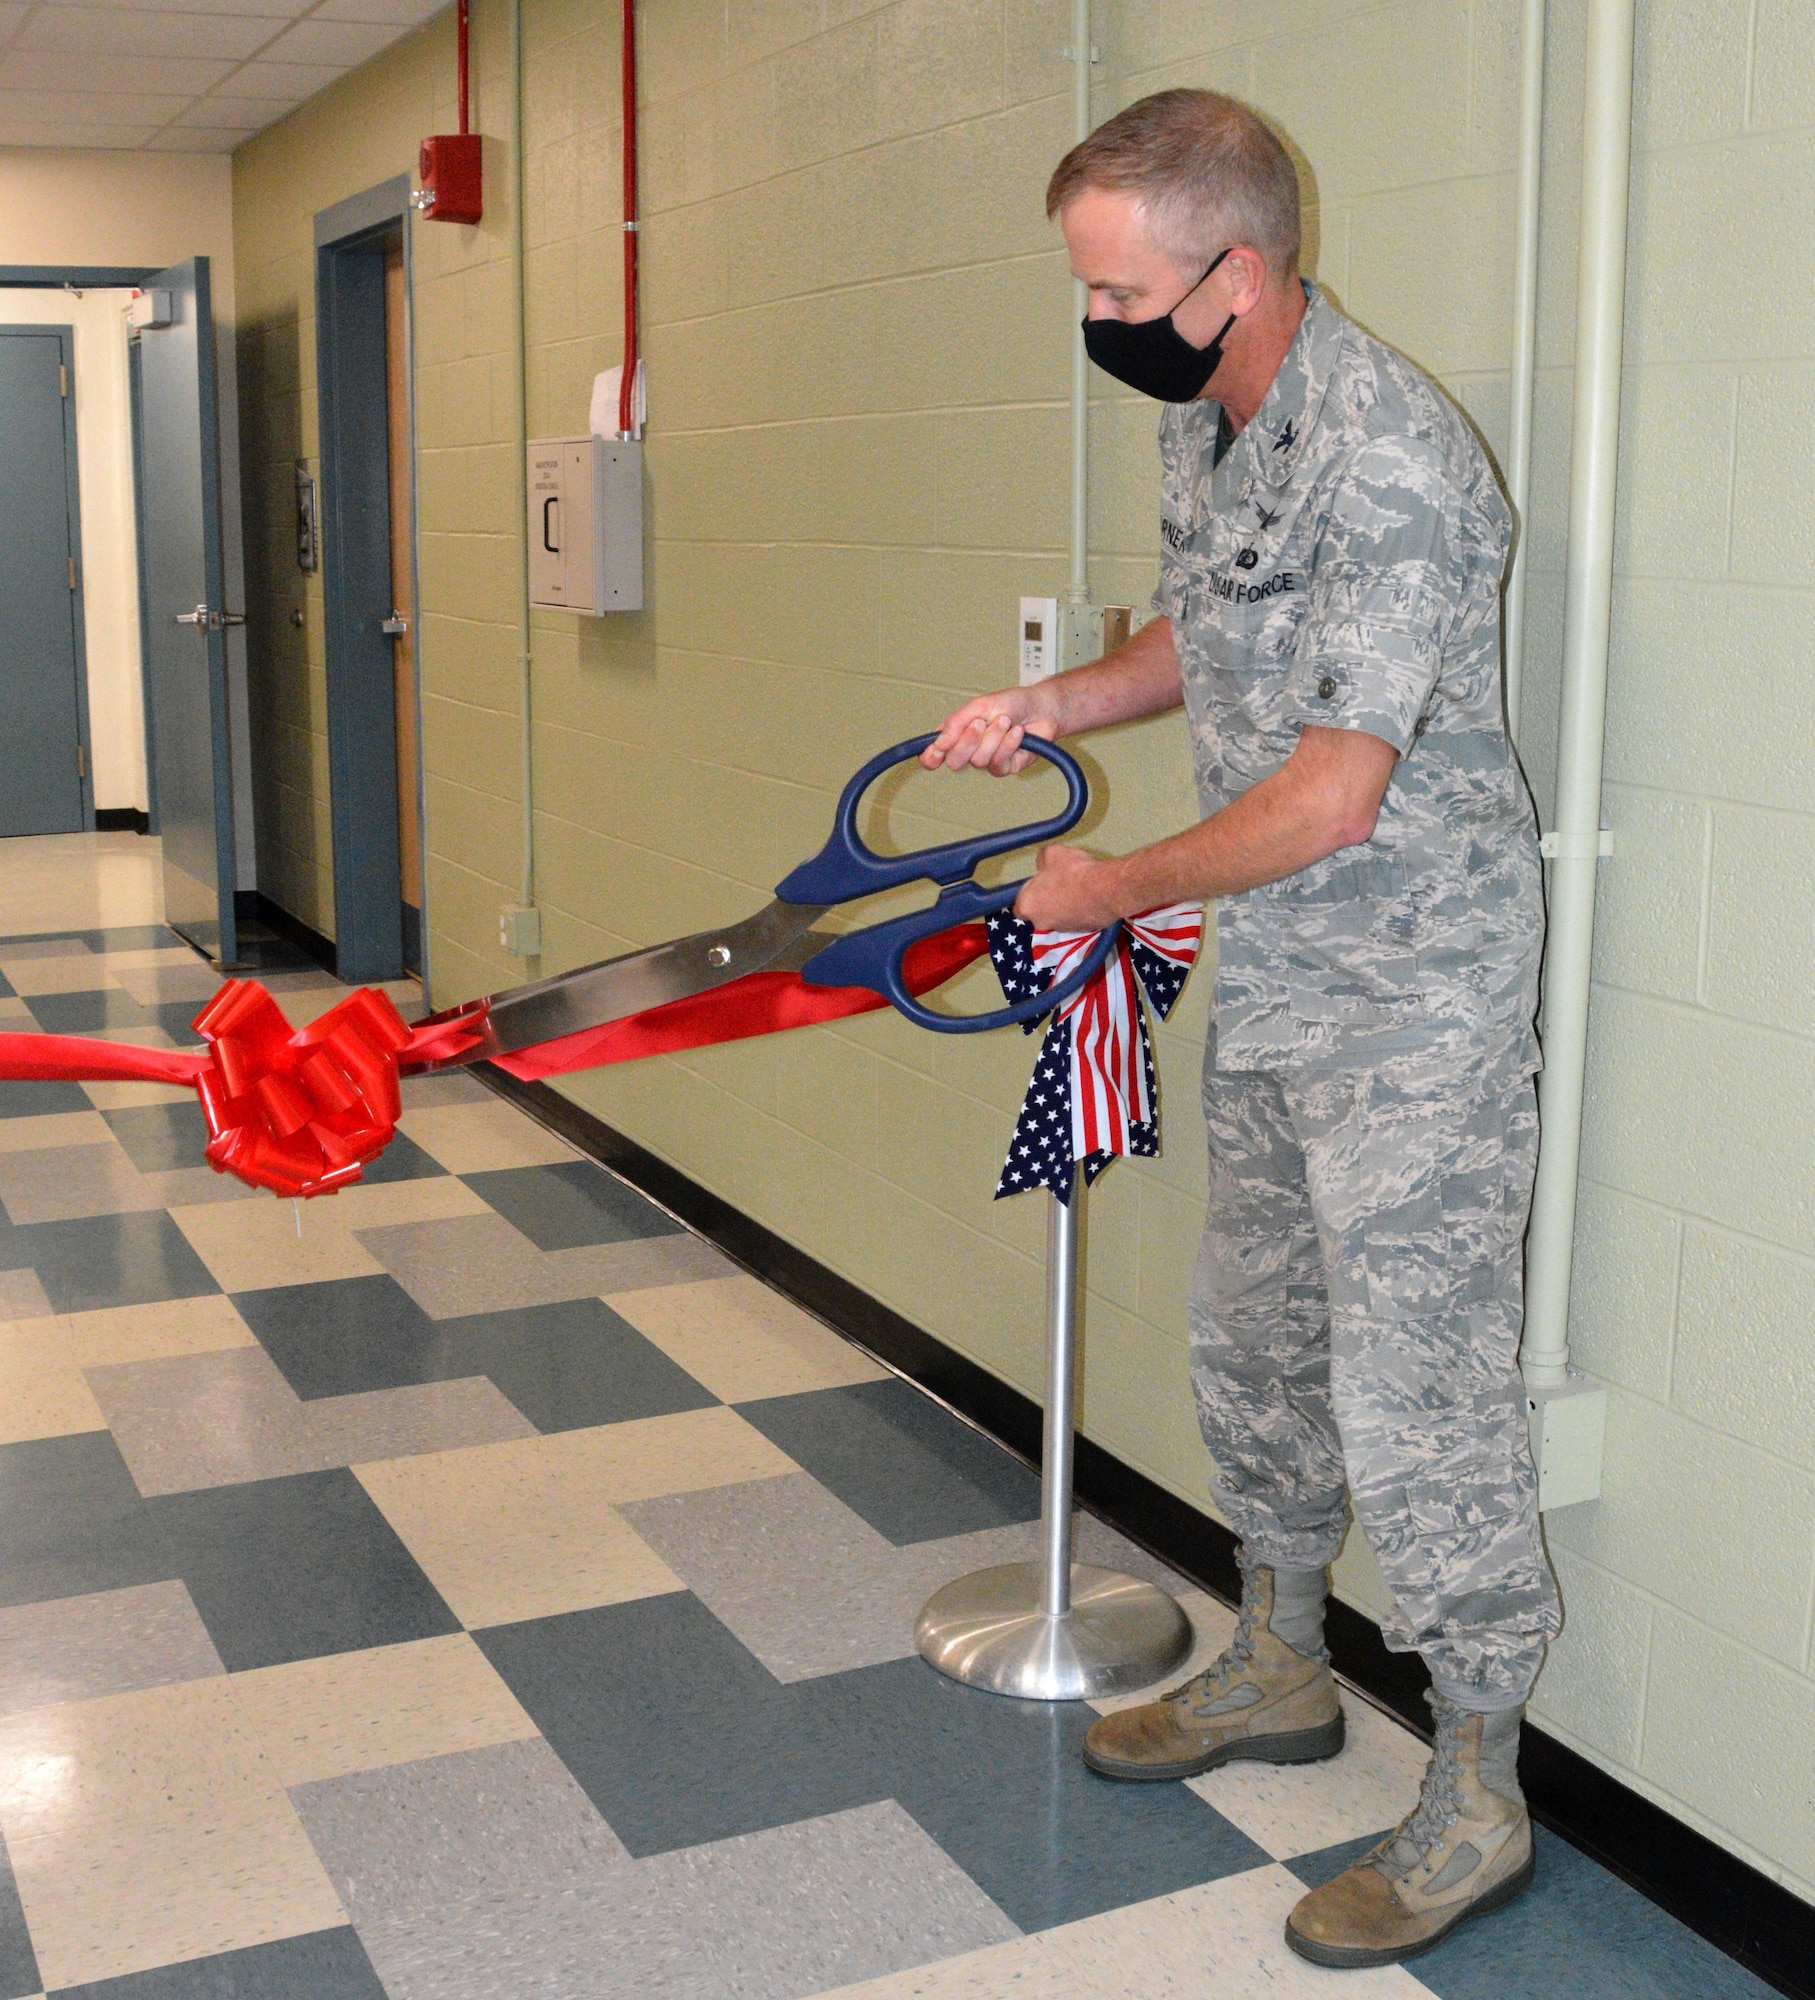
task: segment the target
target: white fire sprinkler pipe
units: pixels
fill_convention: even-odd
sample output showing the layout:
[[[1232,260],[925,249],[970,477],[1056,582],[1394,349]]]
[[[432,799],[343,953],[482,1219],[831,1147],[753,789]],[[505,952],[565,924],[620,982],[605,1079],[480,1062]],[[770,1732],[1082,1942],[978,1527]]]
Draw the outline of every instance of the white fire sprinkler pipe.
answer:
[[[1538,270],[1546,27],[1546,0],[1525,0],[1521,25],[1516,228],[1508,476],[1509,493],[1517,521],[1517,538],[1505,596],[1505,697],[1509,734],[1517,741],[1522,690],[1527,568],[1530,538],[1529,495],[1536,351]]]
[[[1071,606],[1088,603],[1087,571],[1089,427],[1088,366],[1081,330],[1074,330],[1071,348],[1069,566],[1066,600]],[[1091,130],[1091,11],[1089,0],[1073,0],[1071,57],[1073,62],[1074,140],[1083,140]],[[1074,281],[1074,321],[1082,321],[1088,310],[1088,292],[1083,283]]]
[[[1555,828],[1545,845],[1553,858],[1544,998],[1543,1065],[1539,1096],[1541,1141],[1529,1249],[1523,1364],[1528,1385],[1554,1385],[1566,1380],[1568,1353],[1568,1311],[1580,1151],[1600,816],[1613,561],[1628,209],[1635,0],[1589,0],[1588,12],[1569,520]]]

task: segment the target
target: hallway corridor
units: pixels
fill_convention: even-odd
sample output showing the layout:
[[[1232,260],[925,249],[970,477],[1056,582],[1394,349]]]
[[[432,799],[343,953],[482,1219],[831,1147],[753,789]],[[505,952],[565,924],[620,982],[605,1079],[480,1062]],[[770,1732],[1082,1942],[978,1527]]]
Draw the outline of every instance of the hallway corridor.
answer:
[[[189,1092],[156,1085],[0,1083],[0,2000],[46,1992],[118,2000],[783,2000],[835,1991],[845,2000],[1297,1995],[1736,2000],[1768,1989],[1590,1861],[1544,1834],[1535,1893],[1407,1969],[1332,1975],[1292,1958],[1279,1933],[1291,1902],[1369,1845],[1413,1798],[1424,1746],[1352,1693],[1347,1752],[1319,1768],[1231,1767],[1184,1786],[1114,1787],[1087,1774],[1076,1753],[1092,1711],[1007,1702],[944,1682],[911,1653],[913,1613],[934,1586],[970,1567],[1033,1553],[1039,1496],[1031,1472],[466,1075],[408,1082],[400,1135],[362,1185],[295,1211],[206,1167],[202,1115]],[[0,1026],[182,1045],[216,975],[158,922],[152,843],[114,835],[0,845]],[[1079,1554],[1132,1567],[1182,1591],[1206,1657],[1227,1639],[1231,1614],[1088,1517]],[[314,1017],[345,989],[269,940],[263,976],[294,1020]]]

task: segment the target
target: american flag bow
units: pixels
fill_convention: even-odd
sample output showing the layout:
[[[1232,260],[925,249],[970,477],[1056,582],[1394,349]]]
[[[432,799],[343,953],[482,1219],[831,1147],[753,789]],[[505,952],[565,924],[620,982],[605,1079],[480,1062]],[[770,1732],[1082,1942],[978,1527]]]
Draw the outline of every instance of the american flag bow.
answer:
[[[1101,972],[1051,1018],[996,1192],[997,1199],[1043,1185],[1069,1201],[1075,1164],[1082,1164],[1088,1186],[1117,1154],[1154,1155],[1159,1151],[1157,1084],[1142,993],[1163,1020],[1169,1015],[1200,948],[1203,906],[1182,902],[1124,921],[1122,941]],[[1087,955],[1098,933],[1038,932],[1026,921],[1003,912],[987,919],[989,952],[1009,1001],[1046,990]]]

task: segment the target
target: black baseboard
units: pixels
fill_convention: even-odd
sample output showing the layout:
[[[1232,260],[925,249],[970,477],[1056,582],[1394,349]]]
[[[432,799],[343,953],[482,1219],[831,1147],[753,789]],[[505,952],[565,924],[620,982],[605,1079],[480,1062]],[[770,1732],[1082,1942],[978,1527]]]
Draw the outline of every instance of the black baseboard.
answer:
[[[1815,1909],[1528,1722],[1522,1737],[1521,1777],[1535,1817],[1793,2000],[1815,2000]],[[1041,1412],[1037,1404],[545,1084],[521,1082],[489,1064],[473,1072],[495,1091],[643,1192],[732,1258],[1035,1466],[1041,1454]],[[1085,1438],[1077,1439],[1074,1488],[1081,1504],[1199,1585],[1232,1604],[1240,1594],[1232,1532]],[[1428,1739],[1427,1673],[1418,1655],[1390,1653],[1375,1622],[1332,1598],[1325,1627],[1334,1666],[1345,1680]]]
[[[334,943],[270,899],[262,890],[238,891],[235,898],[236,914],[241,924],[254,922],[299,949],[325,970],[338,974],[337,949]]]
[[[142,836],[147,835],[150,829],[149,814],[142,808],[97,808],[94,817],[95,831],[126,831]]]

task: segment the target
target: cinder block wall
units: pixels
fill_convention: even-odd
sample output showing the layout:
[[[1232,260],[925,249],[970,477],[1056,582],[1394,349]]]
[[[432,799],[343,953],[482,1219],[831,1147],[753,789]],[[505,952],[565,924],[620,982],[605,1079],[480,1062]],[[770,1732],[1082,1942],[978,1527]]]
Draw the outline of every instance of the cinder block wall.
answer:
[[[1808,1895],[1815,1892],[1808,1776],[1782,1749],[1815,1726],[1812,1296],[1808,871],[1815,778],[1807,746],[1809,275],[1792,250],[1807,202],[1814,48],[1788,0],[1645,0],[1610,803],[1624,843],[1605,890],[1577,1329],[1580,1359],[1616,1383],[1606,1498],[1550,1524],[1571,1618],[1539,1694],[1546,1727]],[[1070,131],[1063,0],[644,0],[645,330],[651,374],[649,611],[600,623],[541,613],[534,622],[535,805],[546,971],[748,912],[822,835],[840,781],[871,749],[933,723],[958,695],[1012,678],[1015,598],[1063,585],[1067,275],[1039,196]],[[1174,82],[1230,88],[1276,117],[1298,154],[1310,208],[1309,267],[1347,308],[1441,376],[1500,451],[1507,421],[1517,0],[1225,7],[1210,0],[1100,0],[1098,112]],[[1042,1218],[1037,1202],[989,1200],[1032,1053],[1018,1036],[937,1040],[878,1018],[570,1080],[579,1101],[1008,1380],[1038,1391]],[[525,976],[496,950],[496,906],[517,892],[517,485],[509,102],[500,0],[481,0],[476,59],[489,182],[484,226],[416,229],[429,918],[435,999],[445,1003]],[[445,16],[236,155],[248,428],[263,478],[261,878],[279,900],[331,931],[319,652],[290,633],[289,461],[315,451],[308,222],[315,209],[409,166],[419,135],[450,123],[451,45]],[[1189,1411],[1182,1314],[1205,1186],[1194,1090],[1209,982],[1200,976],[1161,1042],[1166,1157],[1116,1166],[1091,1201],[1084,1427],[1123,1458],[1200,1503],[1206,1466]],[[620,356],[616,9],[603,0],[526,0],[526,280],[531,433],[583,431],[591,375]],[[1582,44],[1579,0],[1555,0],[1527,755],[1542,799],[1553,768]],[[1099,598],[1143,603],[1157,559],[1153,408],[1095,379],[1091,578]],[[1193,809],[1176,718],[1092,740],[1096,841],[1125,847],[1186,822]],[[915,777],[891,799],[902,841],[1035,811],[1046,792]],[[1379,1607],[1379,1577],[1356,1536],[1338,1574],[1350,1601]]]

